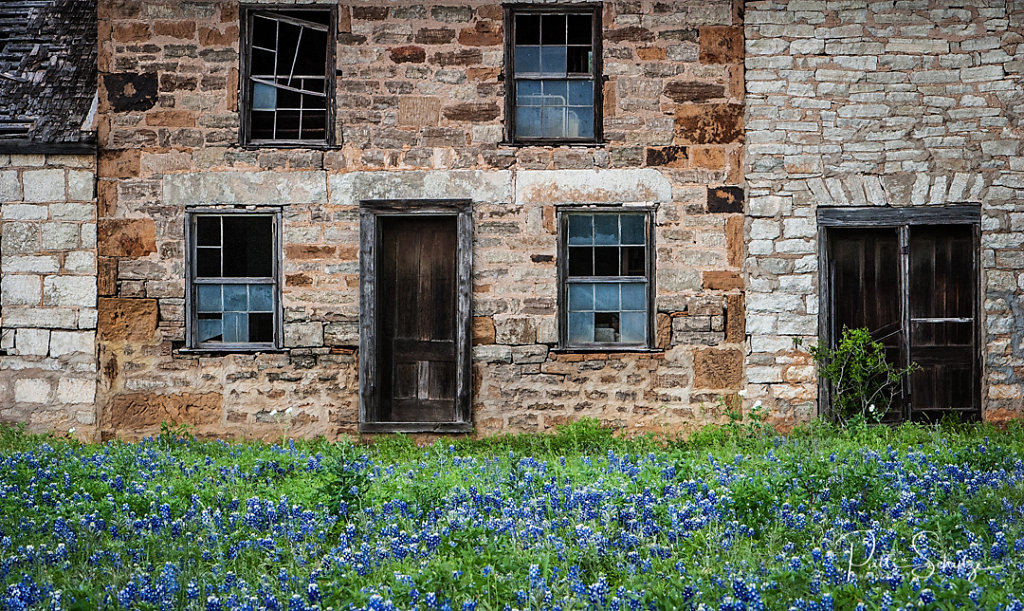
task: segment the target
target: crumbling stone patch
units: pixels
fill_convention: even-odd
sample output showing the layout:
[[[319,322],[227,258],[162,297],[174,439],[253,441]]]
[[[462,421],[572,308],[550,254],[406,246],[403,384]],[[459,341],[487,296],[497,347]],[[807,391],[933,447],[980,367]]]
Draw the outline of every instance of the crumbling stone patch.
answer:
[[[102,341],[115,342],[136,341],[142,343],[149,343],[152,339],[156,330],[158,314],[157,301],[153,299],[113,298],[99,298],[98,303],[98,317],[97,328],[99,337]]]
[[[703,348],[693,350],[694,374],[694,388],[723,389],[736,387],[742,383],[743,379],[744,353],[738,349]]]
[[[100,424],[102,428],[117,431],[129,431],[158,426],[162,423],[185,424],[196,426],[207,426],[219,422],[222,416],[222,396],[218,393],[183,393],[177,394],[132,393],[115,395],[109,404],[103,409]]]
[[[678,106],[676,110],[675,123],[675,144],[724,144],[743,141],[743,104],[724,103],[726,104],[705,104],[701,105],[687,104]]]
[[[155,232],[155,222],[150,219],[104,219],[99,221],[97,238],[98,244],[98,251],[101,256],[120,257],[141,257],[156,251]]]
[[[150,71],[148,73],[114,73],[101,75],[101,85],[100,90],[104,97],[103,103],[115,112],[135,112],[149,110],[155,106],[157,98],[158,75]]]

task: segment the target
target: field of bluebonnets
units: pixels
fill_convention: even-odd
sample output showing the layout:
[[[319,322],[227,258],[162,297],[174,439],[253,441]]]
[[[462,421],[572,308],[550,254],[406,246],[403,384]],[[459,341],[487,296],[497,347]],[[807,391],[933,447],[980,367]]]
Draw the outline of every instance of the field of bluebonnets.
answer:
[[[141,443],[81,444],[66,438],[29,436],[15,429],[0,427],[0,607],[7,609],[453,609],[714,609],[724,611],[764,609],[1024,609],[1024,427],[857,427],[841,430],[818,423],[781,437],[744,424],[708,429],[683,442],[617,438],[588,421],[554,434],[445,442],[422,448],[399,436],[368,445],[290,442],[277,445],[196,441],[170,433]]]

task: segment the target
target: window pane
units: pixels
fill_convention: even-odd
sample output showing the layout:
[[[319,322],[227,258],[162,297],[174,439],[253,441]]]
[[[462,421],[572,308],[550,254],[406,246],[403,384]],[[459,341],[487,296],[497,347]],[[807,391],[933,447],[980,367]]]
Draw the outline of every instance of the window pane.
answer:
[[[619,249],[616,247],[595,247],[594,272],[594,276],[619,276]]]
[[[545,45],[564,45],[566,40],[566,16],[564,15],[545,15],[542,17],[541,36],[541,43]]]
[[[543,74],[548,75],[564,76],[566,73],[566,47],[540,47],[540,70]]]
[[[587,80],[574,80],[568,82],[568,104],[574,106],[578,106],[593,107],[594,97],[593,81]]]
[[[252,138],[260,140],[270,139],[274,138],[275,112],[253,111],[251,117],[251,123],[250,130]]]
[[[620,341],[627,343],[643,343],[646,339],[646,321],[647,317],[645,312],[625,312],[620,315],[621,327]]]
[[[198,277],[221,277],[221,248],[199,247],[196,251],[196,272]]]
[[[294,71],[294,75],[325,75],[326,65],[327,43],[327,33],[307,28],[303,32],[298,55]]]
[[[571,276],[592,276],[594,271],[593,261],[594,251],[593,247],[570,247],[568,257],[569,257],[568,274]]]
[[[591,15],[568,15],[567,35],[567,44],[591,44],[593,33]]]
[[[198,285],[197,308],[199,312],[221,312],[223,308],[221,296],[221,285]]]
[[[595,310],[600,311],[619,311],[619,285],[616,283],[603,283],[595,285]]]
[[[560,107],[566,105],[568,97],[568,83],[565,81],[542,81],[543,87],[543,105],[548,106],[555,106]]]
[[[592,50],[588,47],[567,47],[566,70],[568,74],[593,74],[592,59]]]
[[[621,287],[621,309],[625,311],[646,311],[646,284],[640,283],[624,283],[620,285]]]
[[[614,245],[619,243],[619,215],[609,214],[603,214],[599,215],[595,215],[595,243],[601,245]]]
[[[220,246],[220,217],[212,216],[201,216],[196,219],[197,239],[197,244],[201,246]]]
[[[620,215],[621,233],[621,244],[638,244],[640,245],[645,244],[645,215],[637,214],[624,214]]]
[[[292,91],[281,89],[278,94],[278,101],[277,108],[282,109],[297,109],[301,107],[301,102],[302,94]]]
[[[276,70],[276,74],[287,76],[291,71],[292,64],[297,55],[297,48],[300,32],[303,28],[289,23],[280,22],[278,25],[278,53]]]
[[[536,73],[540,71],[540,48],[533,46],[515,46],[515,71],[517,74],[526,73]]]
[[[223,316],[224,330],[223,337],[223,341],[227,343],[245,343],[249,341],[248,336],[248,315],[244,313],[234,312],[226,312]]]
[[[602,343],[611,343],[619,341],[619,313],[613,313],[601,312],[594,314],[594,341]]]
[[[252,106],[253,110],[273,110],[277,108],[277,88],[266,84],[256,82],[253,85],[253,102]]]
[[[541,81],[531,81],[521,80],[516,82],[516,102],[517,106],[541,106],[543,103]]]
[[[270,312],[273,311],[273,285],[249,285],[249,296],[248,305],[250,311]]]
[[[248,315],[248,341],[253,342],[269,343],[273,342],[273,314],[269,313],[252,313]]]
[[[566,136],[576,138],[592,138],[594,135],[593,122],[593,109],[585,109],[569,108],[568,112],[567,131]]]
[[[276,48],[276,43],[277,21],[256,14],[253,18],[253,45],[272,49]]]
[[[588,245],[593,243],[593,215],[575,214],[571,214],[568,219],[569,245]]]
[[[540,15],[517,15],[515,26],[515,44],[520,45],[535,45],[540,43]]]
[[[642,276],[646,275],[646,251],[644,247],[640,246],[629,246],[622,248],[622,263],[621,274],[625,276]]]
[[[326,111],[304,111],[301,136],[304,139],[326,139]]]
[[[590,284],[579,284],[575,283],[569,285],[569,311],[590,311],[594,309],[594,285]]]
[[[300,111],[296,110],[285,111],[279,110],[276,114],[276,125],[275,138],[280,139],[298,139],[300,131]]]
[[[541,136],[541,109],[538,107],[518,107],[516,113],[516,131],[519,136],[528,138]]]
[[[273,52],[260,49],[254,49],[252,54],[250,71],[252,75],[261,77],[272,78],[275,74],[274,66],[277,58]]]
[[[541,136],[551,138],[564,137],[564,120],[565,110],[563,107],[549,108],[542,108]]]
[[[222,320],[219,318],[215,319],[202,319],[198,320],[198,342],[218,342],[223,341],[222,334]]]
[[[568,341],[572,343],[589,343],[594,341],[594,314],[590,312],[570,312],[568,315]]]
[[[223,217],[224,245],[224,277],[273,277],[273,222],[270,216],[231,215]]]
[[[247,299],[248,287],[245,285],[223,285],[224,311],[240,312],[244,312],[248,310],[248,297]]]

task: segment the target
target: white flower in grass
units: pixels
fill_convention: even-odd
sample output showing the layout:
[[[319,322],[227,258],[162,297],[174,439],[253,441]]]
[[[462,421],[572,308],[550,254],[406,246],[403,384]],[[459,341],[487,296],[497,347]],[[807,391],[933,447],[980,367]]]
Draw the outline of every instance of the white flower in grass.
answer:
[[[68,429],[68,434],[71,435],[75,433],[76,429],[75,427],[72,427]]]
[[[744,389],[739,391],[738,392],[737,394],[741,397],[745,397],[746,395],[746,390]]]
[[[279,412],[275,409],[271,411],[269,415],[272,417],[276,415]]]
[[[285,413],[290,415],[293,411],[293,409],[294,408],[290,407],[285,410]]]
[[[753,406],[754,409],[760,408],[762,405],[762,404],[761,400],[757,400]]]
[[[868,410],[870,413],[874,413],[876,411],[876,407],[874,404],[870,404],[872,405],[869,405]]]

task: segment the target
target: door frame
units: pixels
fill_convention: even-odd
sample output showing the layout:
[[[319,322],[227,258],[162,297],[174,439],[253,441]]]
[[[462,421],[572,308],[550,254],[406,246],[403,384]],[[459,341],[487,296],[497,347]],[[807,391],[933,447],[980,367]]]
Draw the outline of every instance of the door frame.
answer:
[[[900,208],[882,207],[829,207],[819,206],[816,210],[818,249],[819,304],[818,327],[819,342],[831,347],[836,339],[832,330],[832,281],[830,269],[828,229],[891,228],[898,230],[900,315],[904,329],[901,350],[907,359],[911,359],[909,294],[906,287],[909,277],[909,230],[912,225],[969,225],[973,227],[974,246],[972,250],[975,279],[974,328],[975,345],[974,364],[978,380],[974,391],[977,410],[975,416],[980,422],[983,409],[982,405],[984,380],[981,356],[984,344],[982,319],[983,313],[982,269],[980,257],[981,204],[953,204],[944,206],[930,206],[926,208],[904,207]],[[819,377],[818,384],[818,414],[827,418],[833,418],[831,391],[828,384]],[[900,415],[902,422],[910,419],[913,396]],[[902,384],[904,393],[909,393],[909,380],[905,378]]]
[[[471,397],[472,261],[473,230],[472,199],[390,199],[386,200],[361,200],[360,205],[360,251],[359,378],[360,392],[358,431],[363,432],[452,433],[472,431]],[[377,347],[379,328],[377,278],[378,258],[380,251],[380,223],[385,218],[419,216],[457,218],[456,237],[457,242],[456,358],[456,416],[454,422],[382,422],[371,418],[380,411],[378,351]]]

